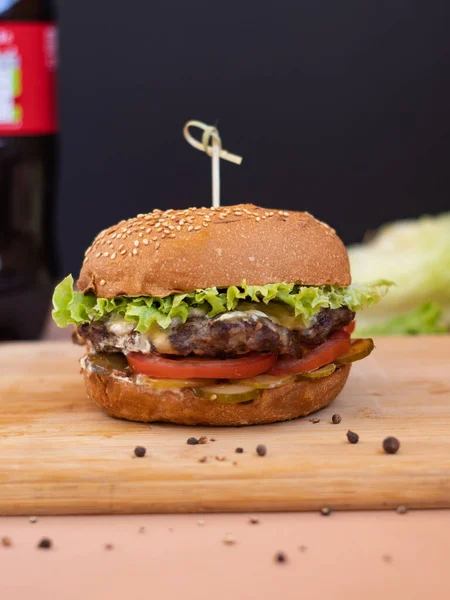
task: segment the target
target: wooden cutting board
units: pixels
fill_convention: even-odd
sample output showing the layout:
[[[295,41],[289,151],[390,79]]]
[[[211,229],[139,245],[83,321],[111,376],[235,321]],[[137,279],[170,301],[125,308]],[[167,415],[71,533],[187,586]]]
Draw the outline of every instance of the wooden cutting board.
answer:
[[[66,342],[0,345],[0,515],[49,514],[290,510],[320,509],[325,506],[337,509],[412,507],[450,507],[450,336],[445,337],[378,339],[375,353],[355,365],[346,388],[332,405],[316,414],[321,422],[314,424],[307,418],[274,425],[236,428],[185,427],[166,425],[148,425],[117,420],[105,416],[86,399],[77,361],[83,350]],[[393,434],[402,442],[397,455],[385,455],[381,448],[382,439]],[[207,435],[206,445],[186,445],[187,437]],[[346,433],[349,428],[361,436],[357,445],[347,443]],[[145,458],[134,458],[133,451],[138,444],[148,448]],[[267,456],[259,457],[255,451],[257,444],[267,445]],[[333,412],[343,417],[339,426],[330,423]],[[235,453],[235,447],[244,447],[244,454]]]

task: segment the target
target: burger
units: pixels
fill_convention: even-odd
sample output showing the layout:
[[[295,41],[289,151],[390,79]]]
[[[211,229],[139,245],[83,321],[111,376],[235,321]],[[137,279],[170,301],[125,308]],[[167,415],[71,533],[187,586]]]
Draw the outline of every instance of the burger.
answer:
[[[59,327],[74,325],[76,340],[87,345],[87,354],[80,360],[88,397],[111,416],[142,422],[161,421],[181,424],[240,425],[269,423],[305,416],[330,404],[343,389],[353,362],[367,356],[373,349],[372,339],[351,340],[355,312],[378,301],[390,286],[387,281],[352,286],[347,251],[333,229],[307,213],[265,209],[249,204],[213,208],[196,208],[150,212],[121,222],[101,232],[86,252],[75,292],[71,275],[67,277],[55,288],[53,318]]]

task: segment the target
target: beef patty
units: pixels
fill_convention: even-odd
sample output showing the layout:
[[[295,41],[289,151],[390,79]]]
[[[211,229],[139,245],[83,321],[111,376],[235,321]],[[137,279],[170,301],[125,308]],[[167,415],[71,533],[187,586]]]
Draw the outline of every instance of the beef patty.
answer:
[[[309,328],[301,330],[292,330],[276,324],[266,317],[251,315],[233,317],[231,312],[226,318],[193,317],[182,323],[171,326],[166,332],[164,346],[159,345],[152,335],[142,334],[133,330],[119,335],[108,330],[106,324],[100,321],[78,326],[77,335],[90,342],[96,352],[158,352],[183,356],[192,355],[224,358],[241,355],[251,352],[269,352],[279,354],[288,354],[301,357],[307,347],[316,346],[323,342],[335,330],[351,322],[355,314],[346,307],[336,309],[324,309],[317,314]]]

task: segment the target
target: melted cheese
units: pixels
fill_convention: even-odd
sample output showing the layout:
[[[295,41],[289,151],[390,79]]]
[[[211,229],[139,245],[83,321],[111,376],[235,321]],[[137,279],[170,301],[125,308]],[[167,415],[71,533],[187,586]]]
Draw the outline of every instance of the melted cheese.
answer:
[[[301,316],[295,316],[294,309],[281,303],[273,302],[266,304],[262,303],[258,304],[258,309],[255,310],[255,304],[250,302],[240,302],[238,305],[238,311],[232,311],[226,314],[231,315],[235,313],[252,314],[265,317],[269,319],[274,323],[292,330],[302,330],[306,328],[305,324]]]
[[[164,329],[157,325],[153,325],[151,329],[146,335],[151,342],[154,346],[157,351],[162,354],[166,354],[173,353],[173,348],[170,341],[170,336],[171,328]]]

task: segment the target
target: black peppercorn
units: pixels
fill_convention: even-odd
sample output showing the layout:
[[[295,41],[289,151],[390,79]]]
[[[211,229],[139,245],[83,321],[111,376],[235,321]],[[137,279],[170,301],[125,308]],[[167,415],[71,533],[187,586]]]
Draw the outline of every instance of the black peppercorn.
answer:
[[[146,448],[141,446],[137,446],[134,450],[134,453],[136,457],[144,457],[146,453]]]
[[[355,444],[358,443],[359,439],[359,435],[352,431],[348,430],[347,434],[347,438],[348,440],[351,444]]]
[[[383,449],[386,453],[390,454],[394,454],[398,451],[400,447],[400,443],[398,439],[394,437],[390,436],[390,437],[385,438],[383,442]]]
[[[332,415],[332,423],[335,424],[339,424],[341,421],[341,416],[339,414],[336,414]]]
[[[277,552],[274,558],[275,562],[280,563],[285,563],[287,560],[287,556],[282,552]]]
[[[47,538],[42,538],[38,544],[38,548],[43,549],[49,549],[51,548],[53,544],[51,539]]]
[[[267,449],[265,445],[261,444],[260,444],[256,447],[256,451],[259,456],[265,456],[267,452]]]
[[[199,444],[199,440],[198,439],[194,437],[191,437],[187,439],[187,444],[191,445],[195,445]]]
[[[244,451],[242,447],[237,447],[235,450],[236,453],[243,453]]]

